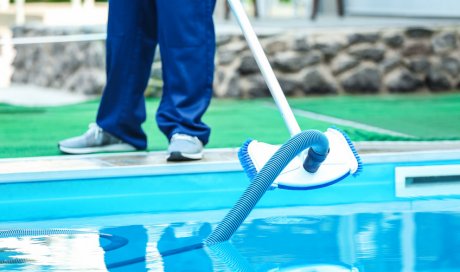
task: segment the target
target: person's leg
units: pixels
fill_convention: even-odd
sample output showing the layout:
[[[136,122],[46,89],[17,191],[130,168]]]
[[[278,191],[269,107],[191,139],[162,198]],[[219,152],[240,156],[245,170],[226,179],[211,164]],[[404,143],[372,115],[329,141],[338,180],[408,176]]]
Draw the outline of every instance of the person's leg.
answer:
[[[145,149],[147,145],[147,138],[141,127],[146,118],[144,93],[149,78],[157,40],[157,18],[155,0],[138,0],[134,1],[120,0],[109,0],[109,15],[107,33],[107,64],[107,83],[101,101],[96,122],[103,130],[132,145],[138,149]],[[158,2],[168,2],[162,0]]]
[[[164,86],[162,98],[156,117],[158,126],[169,140],[176,133],[196,136],[204,145],[209,141],[210,128],[201,121],[202,117],[209,105],[212,94],[212,86],[214,70],[215,38],[214,26],[212,15],[216,0],[169,0],[167,1],[157,1],[158,19],[158,35],[162,60]]]
[[[345,13],[344,2],[343,0],[338,0],[336,1],[337,3],[337,10],[338,14],[340,17],[344,17]]]
[[[319,7],[319,0],[313,0],[311,15],[311,20],[315,20],[316,19]]]

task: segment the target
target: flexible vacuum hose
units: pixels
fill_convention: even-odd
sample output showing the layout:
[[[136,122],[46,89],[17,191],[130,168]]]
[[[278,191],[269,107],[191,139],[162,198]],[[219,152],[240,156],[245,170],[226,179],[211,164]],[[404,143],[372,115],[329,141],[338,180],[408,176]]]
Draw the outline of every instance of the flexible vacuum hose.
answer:
[[[306,130],[294,136],[287,142],[279,148],[273,156],[269,160],[255,177],[252,182],[234,206],[205,241],[203,243],[206,245],[211,245],[229,240],[234,233],[244,221],[255,206],[270,186],[282,171],[289,163],[296,156],[305,149],[309,148],[316,153],[318,158],[323,157],[328,154],[329,144],[328,139],[322,132],[315,130]],[[311,160],[307,158],[304,164],[304,168],[312,169],[312,171],[316,171],[319,167],[318,163],[321,159],[315,158]]]

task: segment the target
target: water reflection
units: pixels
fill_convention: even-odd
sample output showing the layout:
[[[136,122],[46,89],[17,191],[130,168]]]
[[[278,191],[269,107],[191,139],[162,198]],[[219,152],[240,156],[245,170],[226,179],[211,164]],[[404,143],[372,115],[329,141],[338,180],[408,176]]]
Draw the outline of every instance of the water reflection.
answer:
[[[164,271],[212,271],[212,263],[206,251],[202,248],[201,243],[212,231],[211,225],[208,223],[204,223],[190,236],[181,237],[176,234],[176,228],[179,228],[183,224],[173,224],[164,229],[163,233],[157,244],[159,252],[162,254],[163,258]],[[193,250],[189,250],[192,248],[197,248]],[[166,254],[167,252],[171,252],[171,254]]]
[[[457,269],[456,271],[460,271],[460,214],[443,214],[421,213],[414,216],[414,223],[417,227],[415,231],[414,243],[416,244],[416,255],[415,270],[419,270],[432,271],[437,269],[439,271],[445,271]]]
[[[292,214],[286,216],[259,218],[245,222],[229,242],[205,248],[200,244],[211,232],[211,224],[204,222],[188,222],[165,225],[138,225],[100,228],[99,233],[84,232],[71,234],[47,235],[43,233],[26,236],[3,236],[0,230],[0,270],[13,271],[211,271],[372,271],[460,271],[460,213],[396,213],[368,213],[341,215],[307,216]]]
[[[402,271],[403,265],[401,248],[402,248],[400,236],[402,218],[400,213],[383,213],[379,214],[359,214],[355,216],[356,225],[355,234],[355,248],[357,248],[357,258],[361,267],[365,268],[369,271]]]
[[[207,248],[207,250],[213,261],[214,266],[214,270],[219,271],[254,271],[252,266],[229,241],[213,245]]]
[[[336,216],[298,217],[294,216],[274,218],[257,219],[243,225],[233,238],[232,243],[242,256],[247,258],[256,271],[266,271],[287,270],[297,267],[314,267],[323,264],[334,265],[356,271],[460,271],[460,254],[457,250],[460,246],[460,215],[452,213],[390,213],[356,214]]]
[[[340,267],[346,267],[349,272],[351,268],[351,264],[344,263],[341,259],[338,240],[340,216],[324,216],[320,217],[282,217],[263,219],[257,219],[245,225],[237,232],[232,241],[235,247],[242,255],[246,257],[256,271],[294,270],[304,268],[308,271],[316,271],[314,267],[326,265]],[[255,250],[259,254],[252,254]]]
[[[104,262],[108,271],[120,271],[119,267],[126,271],[147,271],[146,264],[146,250],[148,238],[146,229],[141,225],[134,225],[130,226],[124,226],[120,227],[104,228],[100,230],[101,235],[99,240],[101,246],[104,250]],[[115,240],[112,239],[107,239],[106,234],[119,239]],[[127,242],[120,241],[119,240],[123,239]],[[115,243],[119,242],[118,245]]]
[[[103,264],[102,259],[103,250],[99,247],[98,238],[99,236],[97,232],[88,232],[84,231],[80,232],[64,232],[49,230],[26,230],[0,231],[0,270],[5,271],[106,271]]]

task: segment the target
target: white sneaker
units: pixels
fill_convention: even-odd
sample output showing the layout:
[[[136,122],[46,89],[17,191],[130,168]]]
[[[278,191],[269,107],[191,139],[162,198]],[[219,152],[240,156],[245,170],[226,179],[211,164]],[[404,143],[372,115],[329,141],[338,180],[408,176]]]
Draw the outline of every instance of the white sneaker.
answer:
[[[202,159],[203,155],[203,145],[201,141],[197,137],[184,134],[174,134],[171,139],[168,149],[168,156],[167,161],[183,161],[198,160]]]
[[[128,144],[106,132],[95,123],[91,123],[87,132],[83,135],[63,140],[58,143],[58,147],[61,152],[71,154],[86,154],[100,152],[116,152],[133,151],[137,149],[133,146]]]

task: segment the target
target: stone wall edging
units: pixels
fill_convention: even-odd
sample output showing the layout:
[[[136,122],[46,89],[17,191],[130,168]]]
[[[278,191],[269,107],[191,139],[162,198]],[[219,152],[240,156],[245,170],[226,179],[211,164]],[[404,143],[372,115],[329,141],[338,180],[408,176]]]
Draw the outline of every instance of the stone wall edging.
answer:
[[[356,31],[288,32],[260,37],[261,42],[285,94],[289,96],[297,96],[331,94],[372,94],[456,91],[460,85],[460,34],[457,26],[445,26],[443,27],[413,27]],[[92,95],[101,93],[105,83],[105,50],[104,41],[84,41],[86,42],[54,43],[15,46],[16,56],[13,63],[14,70],[12,82],[55,88]],[[269,92],[246,42],[241,34],[218,35],[214,87],[215,97],[233,97],[244,98],[269,96]],[[100,28],[66,28],[54,29],[26,26],[13,29],[14,37],[42,36],[100,32]],[[156,54],[148,94],[156,96],[161,92],[161,64],[159,54]]]

